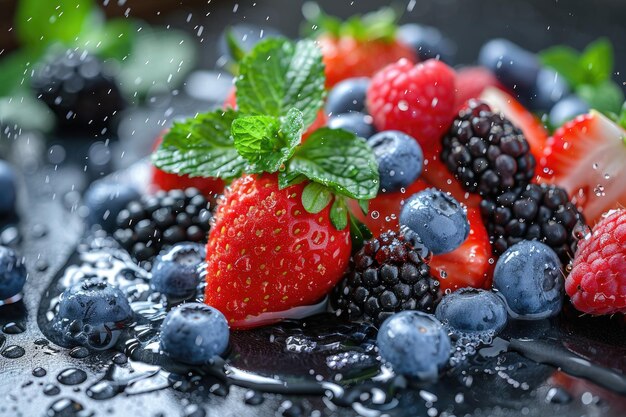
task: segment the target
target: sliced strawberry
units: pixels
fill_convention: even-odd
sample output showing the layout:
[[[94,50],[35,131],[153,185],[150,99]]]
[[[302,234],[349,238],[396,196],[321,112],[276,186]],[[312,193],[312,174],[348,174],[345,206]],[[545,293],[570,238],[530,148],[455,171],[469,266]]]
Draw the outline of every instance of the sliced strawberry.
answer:
[[[485,89],[492,87],[502,88],[500,83],[492,72],[484,67],[476,66],[462,68],[457,71],[456,82],[456,103],[455,108],[460,110],[467,101],[473,98],[479,98]]]
[[[454,290],[465,287],[484,288],[490,288],[495,261],[493,256],[488,234],[483,222],[478,208],[468,208],[467,214],[470,225],[470,234],[464,243],[458,248],[450,253],[433,256],[430,265],[433,276],[439,279],[442,290]]]
[[[481,199],[478,194],[470,193],[466,191],[454,176],[442,162],[438,159],[431,159],[424,166],[424,170],[422,174],[422,178],[432,185],[451,194],[455,199],[469,207],[479,207]]]
[[[550,139],[539,161],[539,169],[543,181],[557,184],[568,191],[574,203],[581,208],[588,223],[592,225],[608,210],[626,206],[626,142],[626,130],[616,124],[598,112],[592,110],[589,114],[579,116],[558,129]]]
[[[317,214],[308,213],[303,207],[301,200],[305,182],[279,190],[276,174],[265,174],[260,176],[245,176],[235,180],[218,206],[214,224],[210,232],[207,247],[207,284],[204,302],[218,309],[227,317],[231,328],[247,328],[278,321],[284,318],[279,313],[293,307],[310,305],[322,299],[341,278],[349,260],[351,249],[349,228],[339,231],[330,223],[330,204]]]
[[[521,104],[510,95],[500,89],[491,87],[485,90],[479,99],[484,101],[495,111],[499,111],[516,126],[522,130],[531,148],[531,151],[537,161],[540,158],[548,138],[548,132],[540,120],[531,113]]]

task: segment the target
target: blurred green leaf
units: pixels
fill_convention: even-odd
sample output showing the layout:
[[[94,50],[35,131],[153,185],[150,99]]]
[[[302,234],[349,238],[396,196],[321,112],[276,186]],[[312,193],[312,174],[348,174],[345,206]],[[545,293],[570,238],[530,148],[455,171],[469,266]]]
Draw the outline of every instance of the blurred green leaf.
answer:
[[[37,55],[28,50],[21,49],[6,56],[0,54],[0,97],[9,95],[15,90],[24,86],[28,86],[30,76],[29,71],[37,57]]]
[[[124,19],[114,19],[106,22],[95,20],[99,18],[94,17],[95,22],[86,26],[74,43],[77,46],[92,53],[96,54],[103,59],[112,58],[120,61],[129,55],[133,47],[133,43],[136,33],[136,25],[131,21]]]
[[[597,85],[609,79],[610,79],[613,66],[613,49],[612,45],[608,39],[601,38],[590,44],[586,47],[581,56],[579,65],[585,73],[585,79],[587,83]]]
[[[51,130],[54,126],[54,117],[51,112],[45,104],[34,97],[30,90],[26,88],[22,88],[17,90],[10,96],[0,98],[0,124],[8,125],[12,125],[16,124],[20,129],[29,130],[38,130],[46,132]]]
[[[563,76],[570,85],[571,86],[576,86],[584,83],[584,72],[580,65],[579,53],[575,49],[564,46],[556,46],[543,51],[538,54],[541,61],[546,66],[550,67]]]
[[[167,89],[171,90],[179,85],[190,70],[194,67],[196,60],[196,49],[193,39],[185,33],[180,31],[159,29],[151,30],[145,27],[135,35],[135,41],[127,59],[121,62],[120,72],[118,77],[125,92],[130,96],[137,94],[143,96],[154,87]]]
[[[94,5],[91,0],[19,0],[15,21],[17,35],[23,46],[37,50],[42,50],[49,42],[56,41],[71,43],[81,32],[85,23],[92,12]]]
[[[590,107],[595,109],[603,113],[619,113],[624,100],[624,96],[622,91],[618,85],[610,80],[608,80],[603,83],[598,85],[582,85],[578,87],[576,91],[579,96],[588,103]]]

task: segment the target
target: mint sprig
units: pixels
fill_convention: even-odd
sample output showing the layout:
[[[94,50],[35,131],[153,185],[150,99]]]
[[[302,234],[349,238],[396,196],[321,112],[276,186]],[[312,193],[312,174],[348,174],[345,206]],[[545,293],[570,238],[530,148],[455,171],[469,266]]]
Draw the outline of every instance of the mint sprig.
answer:
[[[286,39],[271,38],[261,42],[254,47],[252,51],[241,60],[239,68],[239,75],[236,80],[237,102],[240,111],[245,114],[274,116],[276,117],[285,116],[290,109],[296,108],[302,112],[304,125],[308,126],[316,119],[318,110],[322,107],[325,95],[324,80],[324,69],[321,52],[313,41],[305,40],[294,43]]]
[[[620,87],[611,79],[613,70],[614,58],[613,48],[609,40],[602,38],[590,44],[580,53],[571,47],[561,46],[556,46],[540,52],[539,56],[544,65],[550,67],[563,76],[573,90],[592,107],[606,114],[618,112],[624,99],[623,93]]]
[[[239,114],[233,110],[217,110],[213,112],[199,115],[184,122],[176,122],[165,136],[159,148],[152,155],[153,164],[164,171],[192,176],[211,177],[218,177],[226,179],[231,179],[241,176],[248,163],[236,150],[231,133],[231,126]]]

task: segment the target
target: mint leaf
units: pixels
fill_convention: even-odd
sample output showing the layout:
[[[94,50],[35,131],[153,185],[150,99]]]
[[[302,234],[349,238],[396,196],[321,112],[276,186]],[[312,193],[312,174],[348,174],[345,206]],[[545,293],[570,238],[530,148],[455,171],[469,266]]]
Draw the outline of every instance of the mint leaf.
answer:
[[[94,8],[94,2],[87,0],[60,0],[52,1],[30,0],[19,0],[15,19],[17,35],[19,39],[24,46],[38,50],[42,50],[44,46],[53,41],[71,43],[81,32],[87,20]]]
[[[564,46],[556,46],[543,51],[538,54],[541,61],[544,65],[550,67],[563,76],[570,86],[576,86],[585,82],[585,71],[580,65],[579,53],[575,49]]]
[[[184,122],[176,122],[165,136],[158,150],[152,154],[152,160],[155,166],[165,171],[180,174],[186,174],[191,176],[218,177],[227,179],[239,177],[248,163],[236,151],[230,131],[232,123],[238,115],[237,111],[229,110],[217,110],[213,112],[199,115]]]
[[[102,58],[113,58],[119,61],[123,61],[131,52],[136,31],[136,26],[126,19],[114,19],[104,22],[104,16],[91,16],[92,21],[78,36],[73,43],[82,49],[96,54]]]
[[[302,113],[296,109],[291,109],[286,116],[280,119],[269,116],[250,116],[237,118],[233,121],[231,129],[235,147],[241,156],[250,162],[250,167],[246,170],[248,173],[275,172],[293,155],[295,148],[300,142],[303,129]]]
[[[303,206],[307,212],[315,214],[318,213],[326,207],[330,202],[333,196],[330,190],[326,187],[318,183],[311,182],[303,188],[301,199]]]
[[[0,53],[0,97],[9,95],[13,92],[29,84],[30,74],[32,70],[32,66],[37,58],[37,55],[26,49],[21,49],[6,55]]]
[[[348,223],[348,212],[347,207],[343,198],[336,197],[331,207],[330,212],[330,220],[334,227],[338,230],[344,230]]]
[[[312,133],[298,149],[289,163],[285,172],[281,172],[279,176],[294,178],[300,174],[305,176],[310,180],[324,185],[337,194],[356,199],[371,199],[377,195],[379,178],[377,164],[372,151],[365,141],[352,133],[339,129],[321,128]],[[278,181],[288,181],[285,177],[283,179]]]
[[[235,36],[231,28],[226,30],[226,42],[231,56],[236,63],[241,61],[246,54],[246,53]]]
[[[369,211],[369,200],[358,200],[358,204],[361,210],[364,215],[367,215]]]
[[[607,112],[617,113],[619,112],[624,101],[624,96],[622,91],[617,84],[610,80],[607,80],[600,84],[591,86],[587,84],[579,86],[576,91],[579,97],[588,103],[590,107],[595,109],[603,113],[609,113]]]
[[[611,74],[613,67],[613,47],[609,40],[605,39],[599,39],[587,46],[580,57],[580,66],[585,72],[585,79],[587,83],[595,85],[599,84],[611,78]]]
[[[304,40],[294,43],[288,40],[275,38],[265,40],[257,44],[249,54],[244,57],[240,63],[239,70],[240,74],[236,81],[237,101],[239,108],[244,114],[273,116],[278,117],[286,115],[289,109],[296,108],[302,112],[305,126],[309,126],[317,116],[318,110],[322,107],[325,94],[324,84],[325,80],[321,51],[311,40]]]
[[[361,249],[365,241],[370,240],[373,236],[371,232],[367,227],[367,226],[350,213],[349,216],[350,227],[352,246],[352,253],[354,253]]]

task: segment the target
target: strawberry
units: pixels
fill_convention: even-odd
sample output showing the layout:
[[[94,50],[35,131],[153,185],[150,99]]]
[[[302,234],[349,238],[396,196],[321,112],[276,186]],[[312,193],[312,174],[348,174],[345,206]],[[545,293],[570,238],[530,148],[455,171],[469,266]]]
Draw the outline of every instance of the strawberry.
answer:
[[[526,139],[530,146],[531,152],[537,161],[540,158],[548,139],[548,132],[540,120],[531,113],[521,104],[510,95],[498,88],[491,87],[486,89],[479,98],[486,103],[495,111],[499,111],[518,128],[522,130]]]
[[[558,184],[567,190],[575,204],[581,208],[590,225],[599,220],[601,215],[608,210],[626,206],[626,183],[623,179],[626,174],[626,130],[596,111],[593,111],[586,115],[582,115],[558,129],[550,139],[540,159],[538,172],[543,176],[542,181]]]
[[[456,102],[455,109],[459,112],[467,101],[473,98],[479,98],[485,89],[491,87],[502,88],[501,84],[490,70],[484,67],[478,66],[473,67],[465,67],[457,70],[456,79]]]
[[[458,201],[469,207],[479,207],[481,200],[480,196],[478,194],[467,192],[459,182],[443,163],[437,158],[433,158],[424,165],[424,170],[422,174],[423,179],[433,186],[449,193]]]
[[[470,234],[464,243],[452,252],[433,256],[430,265],[433,275],[439,279],[441,290],[454,290],[465,287],[484,288],[490,288],[495,263],[487,231],[483,223],[479,209],[471,207],[466,210],[470,226]]]
[[[590,237],[583,239],[579,242],[572,269],[565,282],[565,288],[575,308],[583,312],[597,315],[619,313],[626,314],[626,210],[621,209],[610,213],[595,226]]]
[[[415,138],[419,143],[424,153],[425,160],[430,160],[439,154],[441,147],[440,138],[448,129],[454,117],[455,109],[455,71],[441,61],[431,59],[416,65],[404,58],[384,68],[373,77],[367,93],[367,105],[376,127],[379,131],[388,130],[399,130]]]
[[[330,88],[339,82],[348,78],[359,77],[371,77],[383,67],[400,59],[405,58],[413,62],[418,62],[416,51],[396,39],[396,16],[393,10],[386,8],[361,16],[354,16],[343,22],[333,17],[326,15],[318,8],[314,13],[306,17],[317,30],[317,41],[322,51],[326,78],[326,87]]]
[[[260,176],[245,176],[234,181],[218,208],[207,246],[207,282],[205,301],[225,314],[232,328],[242,328],[258,325],[253,319],[263,313],[284,311],[295,306],[311,304],[324,297],[341,277],[349,259],[351,248],[349,230],[336,230],[330,223],[330,205],[317,214],[306,212],[300,199],[306,184],[302,183],[279,190],[276,175],[265,174]]]
[[[180,175],[164,171],[154,166],[151,166],[151,189],[167,191],[177,189],[196,188],[202,192],[206,197],[211,197],[222,193],[224,189],[224,181],[218,178],[192,177],[188,175]],[[168,133],[166,129],[156,140],[154,146],[155,150],[162,143],[163,136]]]

